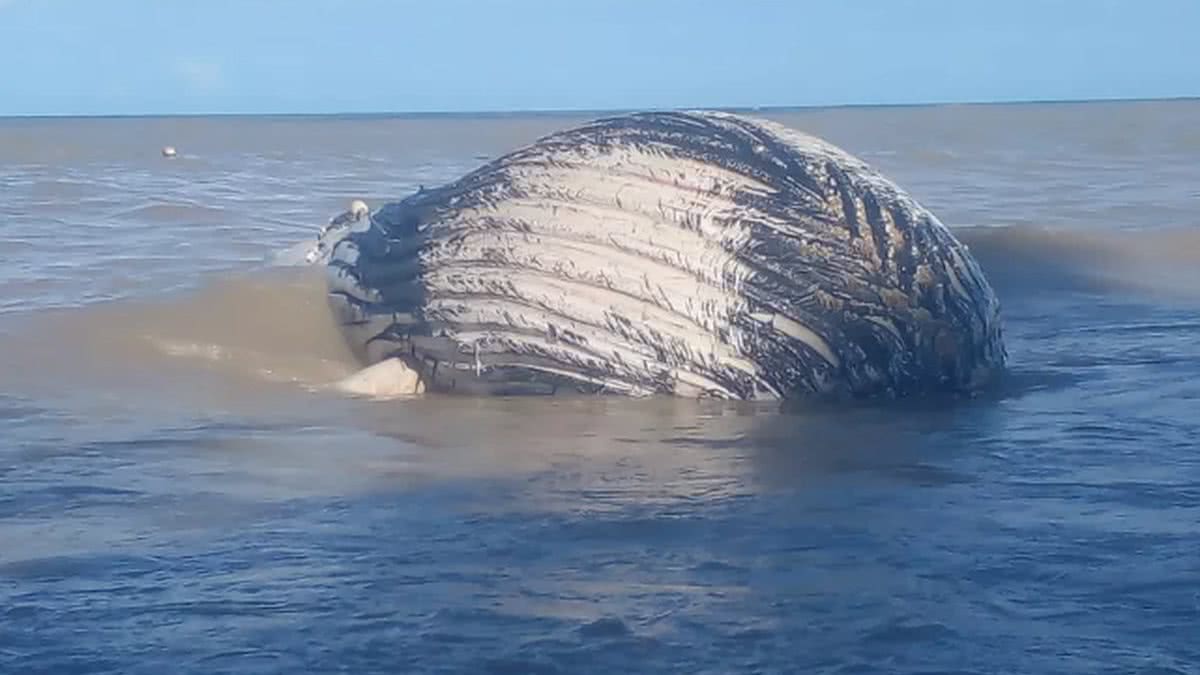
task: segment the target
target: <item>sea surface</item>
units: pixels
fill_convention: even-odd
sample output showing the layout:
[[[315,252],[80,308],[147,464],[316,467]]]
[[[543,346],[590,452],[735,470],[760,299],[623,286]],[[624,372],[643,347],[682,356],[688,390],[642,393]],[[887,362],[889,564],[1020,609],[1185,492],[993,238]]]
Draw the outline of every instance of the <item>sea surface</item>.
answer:
[[[1012,371],[1000,386],[974,399],[785,410],[776,405],[602,398],[360,400],[337,395],[328,384],[356,369],[329,320],[319,274],[290,264],[325,221],[359,197],[374,206],[456,177],[489,159],[590,115],[0,119],[0,673],[1156,673],[1200,673],[1200,101],[1111,103],[825,109],[758,113],[830,140],[878,167],[938,215],[975,253],[1001,297]]]

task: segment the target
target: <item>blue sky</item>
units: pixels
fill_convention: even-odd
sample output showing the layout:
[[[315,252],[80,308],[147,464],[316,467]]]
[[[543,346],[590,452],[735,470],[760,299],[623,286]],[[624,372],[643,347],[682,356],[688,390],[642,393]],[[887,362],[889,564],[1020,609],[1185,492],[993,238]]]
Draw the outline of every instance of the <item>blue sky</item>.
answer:
[[[121,114],[219,112],[367,112],[649,108],[776,105],[813,105],[1200,96],[1200,0],[457,0],[0,0],[0,114]]]

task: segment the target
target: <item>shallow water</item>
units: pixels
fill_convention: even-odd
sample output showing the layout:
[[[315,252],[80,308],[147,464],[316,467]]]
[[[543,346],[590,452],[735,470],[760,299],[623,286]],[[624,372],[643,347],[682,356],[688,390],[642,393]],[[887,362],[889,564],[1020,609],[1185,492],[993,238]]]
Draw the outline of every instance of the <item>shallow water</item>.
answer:
[[[874,163],[952,226],[973,249],[1001,295],[1013,371],[1001,388],[973,400],[831,410],[681,401],[452,399],[373,402],[336,397],[326,386],[355,367],[331,324],[311,271],[278,267],[280,257],[355,196],[375,204],[454,177],[490,157],[582,118],[563,116],[455,118],[257,118],[0,120],[0,383],[0,672],[803,672],[1196,672],[1200,663],[1200,315],[1200,102],[820,110],[768,115],[832,141]],[[180,149],[173,161],[158,156],[167,143]]]

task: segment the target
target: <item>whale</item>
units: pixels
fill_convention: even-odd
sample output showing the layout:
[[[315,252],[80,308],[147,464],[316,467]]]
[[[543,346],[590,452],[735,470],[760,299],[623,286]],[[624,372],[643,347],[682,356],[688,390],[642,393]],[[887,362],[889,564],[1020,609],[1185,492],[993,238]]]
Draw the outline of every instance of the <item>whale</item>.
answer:
[[[364,369],[347,383],[348,390],[417,392],[478,395],[600,394],[753,400],[847,400],[975,393],[1002,374],[1007,360],[999,301],[970,251],[930,211],[868,164],[825,140],[765,119],[717,111],[638,112],[605,117],[545,136],[440,186],[425,188],[372,210],[359,200],[321,230],[308,261],[325,268],[328,307]]]

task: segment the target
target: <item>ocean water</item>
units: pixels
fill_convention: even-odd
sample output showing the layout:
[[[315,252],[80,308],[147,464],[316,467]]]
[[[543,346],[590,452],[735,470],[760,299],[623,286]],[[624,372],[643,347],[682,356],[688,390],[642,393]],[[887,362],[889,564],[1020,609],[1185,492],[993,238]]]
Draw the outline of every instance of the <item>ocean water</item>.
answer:
[[[979,258],[1002,300],[1012,370],[1001,386],[974,399],[819,409],[673,400],[431,398],[370,402],[338,396],[327,385],[356,368],[326,315],[320,277],[284,263],[353,197],[376,204],[458,176],[487,159],[588,116],[49,119],[0,119],[0,673],[271,673],[282,672],[659,673],[1200,673],[1200,124],[1200,101],[766,111],[762,114],[834,142],[877,166],[953,227]],[[158,156],[168,143],[180,149],[173,161]]]

